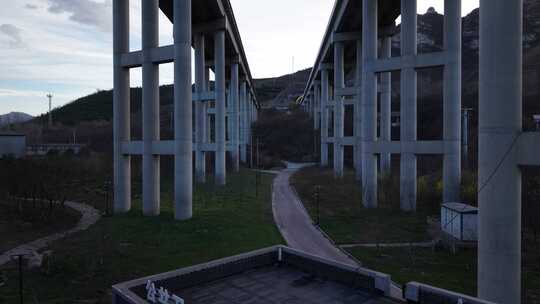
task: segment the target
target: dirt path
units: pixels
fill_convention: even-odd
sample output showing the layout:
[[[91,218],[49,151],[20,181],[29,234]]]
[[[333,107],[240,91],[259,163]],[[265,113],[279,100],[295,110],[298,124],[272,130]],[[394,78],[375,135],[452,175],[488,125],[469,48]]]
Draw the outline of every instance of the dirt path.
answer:
[[[74,209],[83,215],[75,227],[66,231],[53,234],[33,241],[19,246],[0,254],[0,266],[1,266],[7,263],[11,260],[11,256],[15,254],[28,254],[34,251],[38,251],[47,247],[52,242],[58,240],[74,233],[88,229],[92,225],[96,223],[101,217],[99,211],[88,205],[74,202],[66,202],[67,207]]]
[[[274,180],[273,187],[272,201],[274,217],[276,223],[284,239],[290,247],[315,255],[358,267],[357,263],[339,249],[329,240],[314,226],[310,217],[307,213],[296,193],[290,185],[289,180],[291,175],[303,166],[289,163],[288,168],[281,171]]]

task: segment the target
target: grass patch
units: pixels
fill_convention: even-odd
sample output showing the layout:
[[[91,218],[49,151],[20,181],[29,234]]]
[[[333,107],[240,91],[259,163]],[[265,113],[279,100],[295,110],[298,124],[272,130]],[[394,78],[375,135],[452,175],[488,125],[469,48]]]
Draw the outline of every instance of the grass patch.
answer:
[[[17,200],[9,202],[0,201],[0,229],[1,233],[0,252],[1,253],[14,248],[20,245],[40,238],[57,232],[66,230],[74,227],[81,217],[80,213],[68,207],[61,207],[60,204],[54,204],[51,209],[49,203],[39,202],[35,204],[30,201]]]
[[[274,224],[271,209],[271,191],[272,175],[262,174],[257,198],[255,194],[255,180],[253,172],[244,170],[240,173],[228,175],[228,186],[218,188],[210,183],[196,186],[194,194],[194,218],[184,222],[173,221],[172,188],[170,183],[162,183],[162,212],[159,217],[151,218],[142,216],[140,202],[135,201],[133,211],[126,215],[104,218],[86,232],[79,233],[67,239],[54,243],[51,249],[55,252],[52,270],[49,275],[38,273],[27,274],[25,280],[25,293],[27,299],[34,299],[40,303],[110,303],[110,286],[116,283],[144,276],[171,270],[264,247],[282,243],[282,239]],[[6,271],[8,278],[7,286],[0,288],[0,303],[11,303],[17,301],[17,274],[12,264]]]
[[[467,294],[472,296],[476,296],[476,282],[477,260],[476,250],[460,250],[455,255],[446,250],[440,249],[406,247],[402,248],[352,248],[347,250],[358,259],[362,261],[363,266],[372,269],[391,275],[393,281],[400,284],[405,284],[412,281],[424,283],[442,288]]]
[[[385,206],[377,209],[365,209],[362,205],[362,193],[359,184],[355,179],[354,172],[350,170],[346,171],[343,179],[339,180],[334,178],[334,172],[330,169],[321,169],[317,167],[308,167],[300,170],[292,176],[291,181],[312,218],[316,221],[318,209],[321,228],[338,244],[389,242],[413,242],[426,241],[430,239],[427,230],[427,214],[422,212],[408,213],[395,208]],[[314,196],[314,190],[316,185],[320,186],[320,199],[318,208]]]
[[[455,254],[443,249],[405,247],[403,248],[348,248],[347,251],[360,260],[365,267],[389,274],[394,282],[404,284],[411,281],[415,281],[474,296],[477,294],[477,249],[461,249]],[[526,237],[522,246],[523,250],[522,263],[522,303],[540,303],[540,263],[538,263],[540,255],[540,246]]]

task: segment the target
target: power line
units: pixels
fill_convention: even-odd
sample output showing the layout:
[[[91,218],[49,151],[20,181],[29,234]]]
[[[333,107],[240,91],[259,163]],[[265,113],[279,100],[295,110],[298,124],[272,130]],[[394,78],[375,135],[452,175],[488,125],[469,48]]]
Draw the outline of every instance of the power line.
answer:
[[[510,146],[501,159],[493,171],[489,176],[485,183],[478,189],[477,194],[480,194],[489,183],[498,171],[510,153],[513,149],[517,142],[520,137],[522,136],[523,132],[522,132],[518,134],[517,134],[513,140]]]

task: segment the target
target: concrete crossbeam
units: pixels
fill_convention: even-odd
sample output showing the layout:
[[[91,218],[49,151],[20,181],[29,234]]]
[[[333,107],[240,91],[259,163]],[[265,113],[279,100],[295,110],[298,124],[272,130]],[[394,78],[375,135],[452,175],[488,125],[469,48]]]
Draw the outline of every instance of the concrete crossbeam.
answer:
[[[525,132],[521,134],[517,147],[518,151],[518,165],[527,166],[540,166],[540,132]]]
[[[376,73],[398,71],[404,69],[416,69],[443,66],[447,63],[448,59],[446,52],[435,52],[433,53],[415,54],[403,55],[400,57],[395,57],[384,59],[374,60],[366,63],[367,69]]]

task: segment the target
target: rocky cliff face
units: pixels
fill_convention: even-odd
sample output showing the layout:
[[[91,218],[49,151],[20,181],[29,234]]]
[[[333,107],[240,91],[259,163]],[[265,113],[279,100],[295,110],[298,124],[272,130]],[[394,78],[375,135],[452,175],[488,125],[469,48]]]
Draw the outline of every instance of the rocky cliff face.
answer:
[[[523,67],[524,72],[523,79],[524,104],[523,109],[524,124],[526,128],[532,127],[531,117],[533,113],[540,113],[540,85],[540,28],[540,0],[524,0]],[[479,9],[475,9],[462,19],[462,67],[463,106],[477,109],[478,103],[479,31]],[[418,49],[419,53],[439,51],[443,49],[444,39],[444,16],[431,8],[426,13],[418,16]],[[419,73],[419,97],[428,99],[441,98],[442,78],[442,73],[436,70],[428,71]],[[393,56],[399,56],[400,50],[400,35],[396,34],[393,39]],[[399,100],[399,78],[393,78],[398,82],[393,84],[393,93],[395,100]],[[429,117],[431,113],[420,113]],[[434,107],[428,107],[431,111]],[[400,29],[398,25],[398,34]]]

